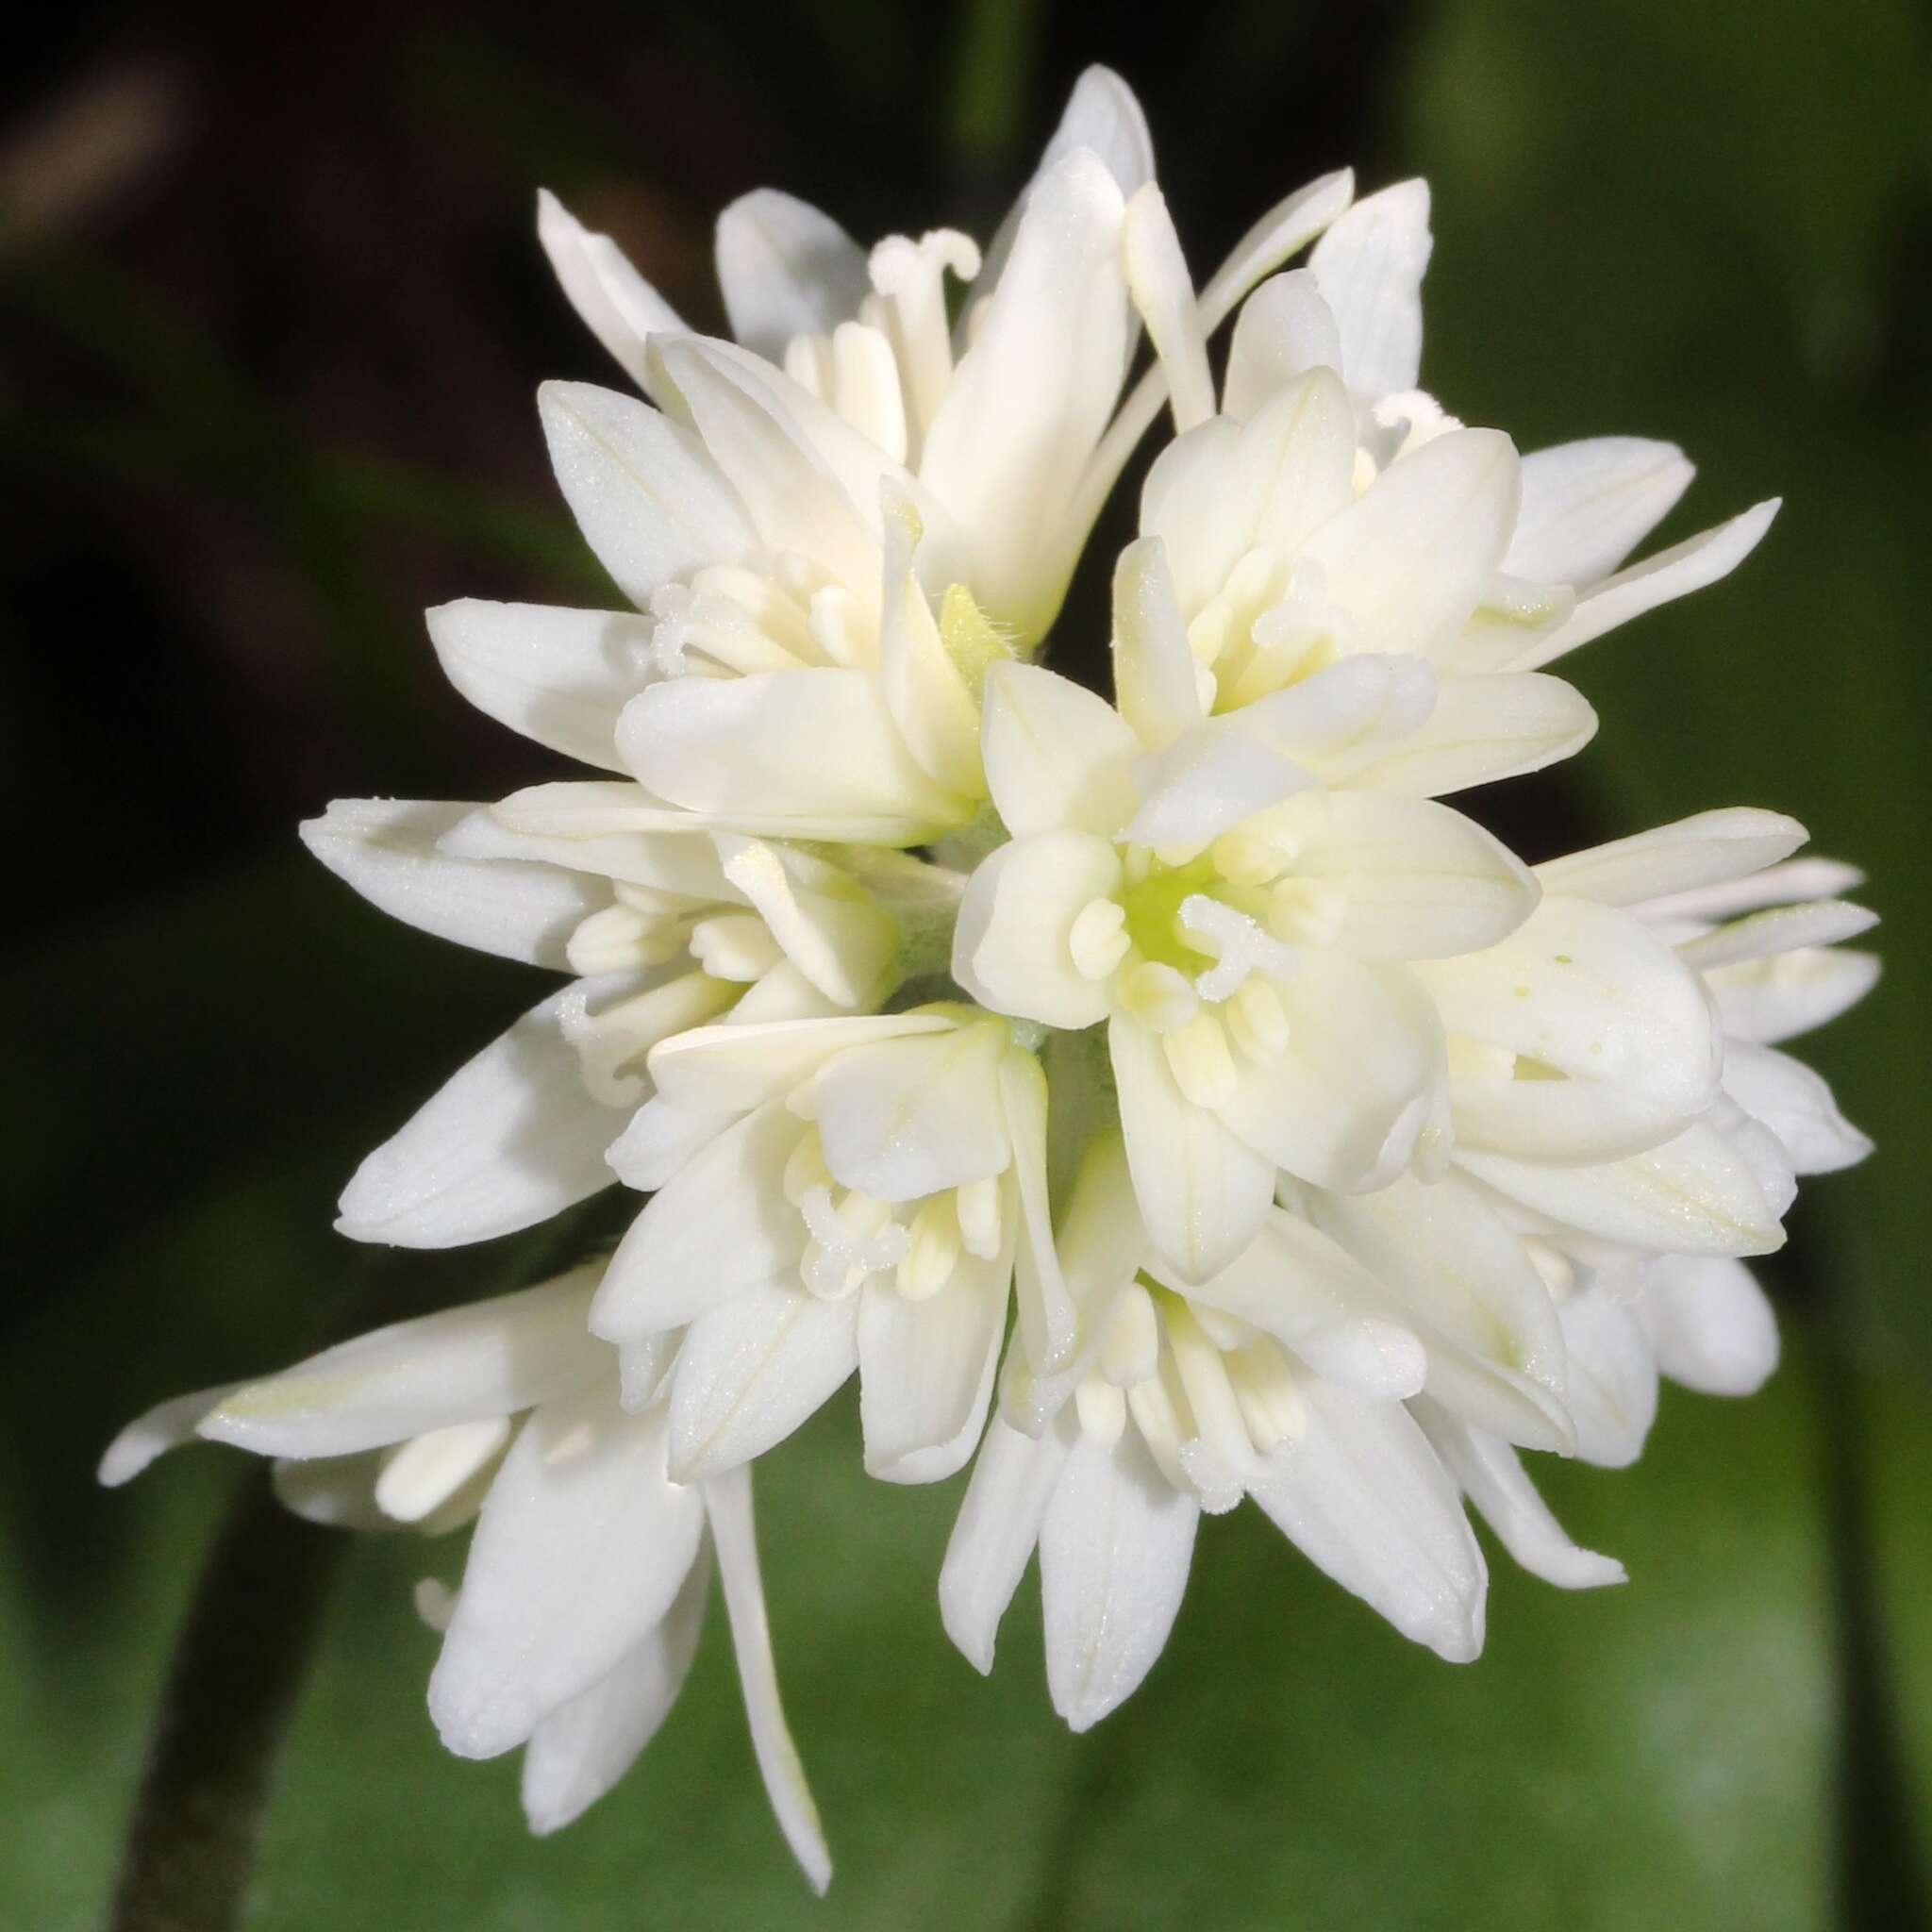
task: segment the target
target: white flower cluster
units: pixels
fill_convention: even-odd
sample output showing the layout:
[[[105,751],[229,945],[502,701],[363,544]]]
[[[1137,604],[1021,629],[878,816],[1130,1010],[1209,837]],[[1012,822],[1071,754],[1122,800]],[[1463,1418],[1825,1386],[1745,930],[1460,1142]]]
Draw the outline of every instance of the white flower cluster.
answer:
[[[945,1628],[978,1667],[1037,1546],[1054,1706],[1078,1730],[1131,1693],[1164,1645],[1201,1517],[1253,1497],[1314,1564],[1446,1659],[1480,1650],[1487,1574],[1466,1503],[1523,1566],[1564,1588],[1621,1581],[1619,1564],[1570,1542],[1524,1474],[1522,1448],[1624,1465],[1641,1451],[1660,1377],[1741,1394],[1772,1370],[1776,1334],[1742,1258],[1776,1249],[1797,1174],[1846,1166],[1869,1147],[1780,1041],[1844,1009],[1874,979],[1844,868],[1791,858],[1805,832],[1773,812],[1725,808],[1530,868],[1441,797],[1568,758],[1595,731],[1591,707],[1543,667],[1617,625],[1728,573],[1768,526],[1772,503],[1626,567],[1692,475],[1676,448],[1615,437],[1520,456],[1505,435],[1460,425],[1417,387],[1428,199],[1416,181],[1354,202],[1347,175],[1318,180],[1271,211],[1197,294],[1129,91],[1095,69],[991,247],[945,230],[859,247],[825,215],[773,191],[736,202],[718,223],[717,265],[735,343],[692,334],[612,245],[543,198],[539,231],[575,308],[643,394],[551,383],[541,408],[562,491],[630,609],[617,613],[460,602],[429,614],[448,675],[487,713],[605,775],[539,786],[491,806],[341,801],[304,832],[316,856],[383,909],[431,932],[572,975],[370,1156],[342,1196],[341,1228],[363,1241],[439,1248],[525,1228],[617,1180],[649,1196],[613,1257],[541,1288],[380,1331],[266,1381],[166,1404],[116,1442],[108,1481],[193,1433],[273,1456],[291,1504],[331,1521],[476,1526],[460,1589],[423,1599],[444,1639],[429,1701],[448,1746],[479,1757],[525,1745],[527,1815],[548,1831],[606,1791],[664,1717],[694,1648],[716,1553],[760,1765],[791,1847],[821,1888],[830,1866],[777,1700],[750,1524],[750,1470],[858,1370],[865,1469],[894,1483],[972,1473],[938,1588]],[[1097,510],[1163,404],[1174,423],[1113,576],[1113,704],[1036,661]],[[1234,316],[1218,389],[1207,343]],[[1143,329],[1151,366],[1122,400]]]

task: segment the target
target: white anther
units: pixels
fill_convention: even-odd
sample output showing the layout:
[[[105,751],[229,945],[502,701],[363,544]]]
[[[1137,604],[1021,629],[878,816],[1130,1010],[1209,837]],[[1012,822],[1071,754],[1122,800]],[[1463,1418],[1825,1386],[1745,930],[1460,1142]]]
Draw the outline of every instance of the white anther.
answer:
[[[1291,1030],[1283,1002],[1273,981],[1259,974],[1251,974],[1225,1005],[1221,1014],[1234,1046],[1247,1060],[1263,1069],[1277,1069],[1286,1051]]]
[[[876,630],[873,620],[856,596],[841,585],[824,585],[812,594],[809,605],[810,637],[830,664],[849,668],[867,668],[876,660]]]
[[[1158,1319],[1152,1298],[1139,1281],[1129,1284],[1102,1340],[1098,1369],[1108,1382],[1127,1389],[1156,1374],[1158,1362],[1159,1338]]]
[[[441,1507],[491,1462],[509,1441],[511,1426],[508,1417],[494,1417],[439,1428],[403,1443],[389,1456],[375,1485],[374,1499],[384,1514],[400,1523],[418,1523]]]
[[[1305,1433],[1311,1417],[1285,1352],[1272,1341],[1260,1340],[1227,1358],[1227,1368],[1243,1423],[1255,1450],[1264,1457],[1283,1443],[1295,1441]]]
[[[1124,1008],[1156,1033],[1166,1033],[1186,1024],[1198,1012],[1199,1001],[1193,985],[1177,969],[1159,961],[1144,961],[1128,974],[1119,995]]]
[[[1089,1375],[1076,1386],[1074,1396],[1077,1417],[1084,1433],[1101,1446],[1111,1447],[1124,1433],[1127,1417],[1127,1400],[1119,1388],[1096,1376]]]
[[[691,929],[689,943],[692,957],[705,971],[721,979],[741,983],[755,982],[780,962],[784,956],[762,919],[751,911],[719,914],[696,923]]]
[[[987,1176],[962,1185],[954,1191],[955,1208],[962,1242],[968,1252],[982,1259],[994,1259],[1000,1252],[1003,1216],[1000,1176]]]
[[[941,1291],[950,1281],[964,1247],[954,1195],[945,1192],[926,1198],[912,1219],[907,1254],[897,1266],[896,1288],[907,1301],[924,1301]]]
[[[1125,912],[1118,902],[1105,897],[1090,901],[1075,918],[1069,933],[1069,951],[1076,970],[1087,979],[1097,981],[1107,979],[1129,952],[1132,943],[1125,930]]]
[[[829,399],[839,415],[899,464],[905,461],[908,449],[908,426],[897,359],[885,332],[857,321],[840,323],[831,339],[832,387]]]
[[[1161,1035],[1161,1044],[1170,1070],[1184,1097],[1197,1107],[1211,1108],[1224,1105],[1234,1095],[1238,1079],[1225,1031],[1215,1014],[1203,1010],[1186,1024]]]
[[[1553,1300],[1559,1303],[1569,1298],[1575,1289],[1575,1269],[1568,1257],[1545,1240],[1534,1236],[1523,1237],[1523,1247],[1527,1257],[1535,1268]]]
[[[1269,891],[1268,927],[1274,937],[1289,944],[1328,945],[1334,942],[1347,916],[1346,892],[1333,881],[1304,876],[1283,880]]]
[[[822,402],[831,403],[834,382],[831,338],[824,334],[801,333],[791,338],[786,343],[782,359],[786,375]]]
[[[824,1156],[820,1136],[815,1128],[803,1133],[787,1159],[782,1177],[782,1187],[786,1199],[794,1207],[801,1208],[808,1193],[817,1189],[828,1195],[833,1181]]]
[[[1236,830],[1219,836],[1210,848],[1212,862],[1221,876],[1237,885],[1259,886],[1275,878],[1282,869],[1283,856],[1279,848],[1270,841],[1249,832]]]

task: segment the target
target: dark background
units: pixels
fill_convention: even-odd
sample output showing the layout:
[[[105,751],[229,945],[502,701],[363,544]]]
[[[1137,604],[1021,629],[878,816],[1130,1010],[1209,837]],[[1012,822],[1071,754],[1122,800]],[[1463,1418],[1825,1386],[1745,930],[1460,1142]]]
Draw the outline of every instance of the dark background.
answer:
[[[415,1575],[455,1576],[460,1550],[398,1537],[338,1552],[243,1532],[262,1561],[255,1640],[321,1610],[269,1797],[251,1927],[600,1924],[1040,1927],[1906,1925],[1922,1922],[1932,1764],[1932,1298],[1926,1290],[1928,636],[1932,140],[1924,21],[1901,0],[1189,6],[794,4],[385,7],[42,9],[10,45],[0,147],[0,791],[8,855],[4,1135],[14,1191],[0,1371],[0,1925],[87,1926],[103,1911],[171,1646],[241,1466],[201,1450],[108,1497],[91,1465],[121,1419],[164,1394],[268,1367],[350,1322],[515,1284],[555,1256],[528,1241],[427,1261],[371,1258],[328,1232],[334,1193],[360,1153],[533,995],[530,975],[390,925],[304,859],[291,827],[339,793],[489,797],[556,768],[441,687],[417,613],[458,593],[609,601],[548,481],[531,398],[544,375],[622,383],[556,291],[531,229],[539,183],[614,235],[689,319],[715,326],[708,223],[736,192],[773,182],[828,206],[859,239],[949,222],[990,230],[1086,61],[1116,64],[1141,92],[1196,273],[1288,188],[1345,162],[1370,186],[1425,172],[1437,192],[1423,379],[1457,413],[1539,444],[1613,430],[1677,439],[1702,470],[1666,541],[1782,491],[1784,515],[1741,574],[1569,661],[1605,727],[1582,759],[1488,808],[1530,857],[1724,802],[1775,805],[1870,871],[1888,976],[1865,1008],[1806,1049],[1882,1150],[1861,1172],[1811,1184],[1769,1279],[1785,1313],[1786,1366],[1749,1405],[1668,1394],[1645,1460],[1622,1474],[1551,1466],[1545,1487],[1579,1540],[1626,1559],[1628,1590],[1575,1599],[1496,1564],[1488,1656],[1458,1671],[1412,1650],[1290,1554],[1253,1511],[1208,1527],[1169,1654],[1134,1702],[1087,1740],[1069,1739],[1047,1710],[1029,1584],[987,1687],[944,1644],[931,1590],[958,1484],[909,1494],[865,1484],[841,1407],[760,1469],[761,1515],[782,1675],[840,1869],[829,1906],[812,1903],[763,1812],[720,1628],[641,1771],[557,1841],[523,1838],[511,1771],[443,1758],[421,1706],[433,1642],[408,1607]],[[1055,636],[1056,661],[1091,679],[1104,653],[1106,561],[1132,515],[1124,492]],[[231,1667],[242,1728],[257,1687],[244,1640]]]

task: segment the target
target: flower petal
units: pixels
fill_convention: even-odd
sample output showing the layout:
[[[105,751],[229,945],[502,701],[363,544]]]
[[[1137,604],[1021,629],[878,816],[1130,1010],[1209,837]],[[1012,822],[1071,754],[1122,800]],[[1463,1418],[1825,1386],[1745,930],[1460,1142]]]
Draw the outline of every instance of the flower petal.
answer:
[[[1341,372],[1352,392],[1369,402],[1415,388],[1419,375],[1422,334],[1421,284],[1432,250],[1427,183],[1415,178],[1364,198],[1338,217],[1313,249],[1309,265],[1321,294],[1334,312],[1341,346]]]
[[[957,1472],[971,1456],[984,1425],[1005,1326],[1011,1257],[1004,1253],[989,1260],[963,1254],[944,1288],[924,1300],[912,1303],[889,1285],[869,1284],[862,1290],[858,1328],[861,1424],[867,1473],[889,1481],[915,1484],[941,1480]]]
[[[514,1442],[478,1519],[453,1619],[429,1685],[429,1709],[445,1747],[464,1757],[492,1757],[528,1740],[539,1723],[604,1678],[671,1609],[697,1556],[705,1514],[698,1494],[667,1480],[663,1413],[631,1417],[617,1405],[615,1378],[538,1407]]]
[[[322,1352],[276,1375],[228,1390],[202,1415],[196,1433],[258,1454],[304,1458],[349,1455],[467,1424],[493,1420],[557,1399],[613,1370],[610,1353],[589,1336],[584,1324],[601,1267],[591,1263],[541,1286],[388,1326]]]
[[[1291,799],[1273,820],[1295,841],[1294,874],[1332,882],[1344,893],[1345,910],[1332,944],[1361,958],[1439,959],[1490,945],[1515,930],[1533,910],[1541,894],[1529,873],[1497,841],[1461,814],[1430,801],[1351,791],[1323,791]]]
[[[1657,607],[1719,581],[1740,564],[1762,538],[1780,506],[1774,498],[1595,584],[1578,599],[1573,616],[1508,669],[1534,670]]]
[[[1778,1365],[1779,1341],[1774,1312],[1750,1271],[1737,1259],[1664,1256],[1647,1265],[1639,1313],[1664,1374],[1687,1387],[1708,1394],[1740,1396],[1756,1393]]]
[[[1375,965],[1307,949],[1295,977],[1273,983],[1288,1022],[1288,1039],[1276,1063],[1262,1066],[1238,1055],[1234,1091],[1214,1108],[1221,1121],[1271,1163],[1317,1185],[1347,1192],[1384,1186],[1407,1166],[1436,1102],[1442,1050],[1437,1017],[1413,976],[1404,968]]]
[[[862,1009],[880,1003],[891,987],[900,948],[899,925],[844,869],[794,848],[724,832],[713,835],[727,882],[751,904],[786,957],[826,999],[846,1009]]]
[[[1549,897],[1513,934],[1483,952],[1417,967],[1450,1033],[1481,1041],[1528,1061],[1539,1076],[1459,1080],[1451,1088],[1459,1145],[1546,1162],[1589,1163],[1654,1146],[1709,1107],[1717,1096],[1723,1044],[1703,983],[1646,926],[1626,913],[1585,900]]]
[[[1785,815],[1746,807],[1706,811],[1683,820],[1543,863],[1535,869],[1547,893],[1623,907],[1744,877],[1787,858],[1809,837],[1801,824]]]
[[[1183,1282],[1206,1281],[1232,1263],[1254,1238],[1272,1201],[1275,1166],[1209,1112],[1187,1100],[1176,1086],[1158,1038],[1138,1020],[1116,1014],[1109,1025],[1108,1041],[1128,1161],[1148,1236]]]
[[[1004,1173],[1011,1158],[1000,1091],[999,1068],[1008,1043],[1006,1024],[983,1018],[949,1032],[902,1037],[839,1052],[822,1064],[811,1084],[812,1104],[828,1168],[840,1185],[891,1202],[908,1202]]]
[[[649,383],[644,342],[650,334],[662,331],[681,332],[685,326],[674,309],[635,269],[609,237],[584,229],[548,191],[539,190],[538,235],[564,293],[591,332],[641,389]]]
[[[1274,394],[1309,371],[1323,367],[1340,375],[1344,363],[1339,325],[1310,269],[1277,274],[1258,286],[1242,306],[1233,330],[1224,384],[1223,408],[1227,414],[1242,421],[1252,417]],[[1355,442],[1350,420],[1350,443]]]
[[[1112,897],[1122,882],[1121,860],[1109,841],[1079,829],[1017,836],[980,862],[967,886],[955,930],[952,974],[967,992],[991,1009],[1073,1031],[1100,1022],[1111,1007],[1108,981],[1088,978],[1074,963],[1070,938],[1074,922],[1091,902]]]
[[[1731,1039],[1772,1044],[1801,1035],[1833,1020],[1863,998],[1880,977],[1880,960],[1872,955],[1834,947],[1802,949],[1712,971],[1707,978],[1726,1033]]]
[[[1459,429],[1447,432],[1401,457],[1358,498],[1310,534],[1305,553],[1325,572],[1327,595],[1354,617],[1364,650],[1425,654],[1450,639],[1476,607],[1505,550],[1517,510],[1519,463],[1509,439],[1491,429]]]
[[[1569,1369],[1566,1396],[1576,1429],[1576,1455],[1582,1460],[1604,1467],[1625,1468],[1637,1460],[1655,1417],[1657,1400],[1657,1374],[1655,1355],[1631,1308],[1617,1301],[1600,1280],[1567,1297],[1557,1307],[1566,1343]]]
[[[1130,544],[1120,554],[1113,579],[1113,675],[1119,711],[1142,744],[1158,750],[1198,721],[1202,713],[1197,674],[1162,541],[1151,536]]]
[[[829,1885],[832,1870],[818,1814],[780,1701],[755,1541],[751,1471],[740,1468],[705,1483],[704,1503],[710,1524],[755,1755],[780,1829],[815,1891],[823,1897]]]
[[[1149,179],[1125,203],[1122,233],[1123,258],[1128,288],[1166,377],[1176,435],[1182,434],[1215,414],[1213,381],[1191,280],[1170,210],[1157,183]]]
[[[652,620],[636,614],[464,599],[428,610],[426,625],[440,662],[454,687],[478,709],[539,743],[605,770],[623,771],[615,747],[616,722],[625,701],[658,675],[651,651]]]
[[[96,1470],[96,1480],[106,1488],[117,1488],[138,1476],[160,1456],[195,1440],[200,1423],[242,1384],[219,1386],[171,1398],[152,1407],[119,1431],[104,1454]]]
[[[541,1720],[529,1738],[522,1768],[521,1800],[531,1832],[543,1837],[568,1825],[616,1785],[655,1736],[681,1690],[696,1650],[708,1601],[711,1567],[708,1548],[704,1544],[665,1616],[599,1681]]]
[[[338,1229],[353,1239],[414,1248],[444,1248],[511,1233],[548,1218],[611,1183],[602,1154],[621,1124],[622,1114],[596,1102],[585,1087],[577,1054],[558,1026],[568,989],[541,1003],[457,1072],[402,1129],[365,1158],[342,1193]]]
[[[1575,441],[1532,453],[1523,459],[1523,504],[1503,568],[1528,579],[1584,586],[1607,577],[1674,507],[1696,472],[1674,444],[1628,437],[1607,437]]]
[[[1039,1541],[1048,1684],[1055,1708],[1076,1734],[1098,1723],[1138,1688],[1164,1646],[1185,1591],[1200,1507],[1196,1498],[1176,1491],[1158,1472],[1136,1430],[1128,1427],[1110,1448],[1083,1434],[1075,1442],[1043,1514]]]
[[[1451,1662],[1470,1661],[1481,1653],[1484,1634],[1487,1569],[1453,1484],[1423,1433],[1401,1403],[1367,1399],[1309,1375],[1297,1383],[1310,1415],[1306,1432],[1267,1457],[1249,1487],[1262,1508],[1318,1568],[1368,1603],[1402,1633]]]
[[[1349,774],[1351,787],[1433,798],[1543,769],[1576,753],[1594,737],[1599,721],[1591,706],[1570,685],[1545,675],[1513,673],[1438,676],[1434,707],[1429,715],[1381,757]]]
[[[1375,1276],[1416,1328],[1427,1356],[1426,1391],[1472,1424],[1522,1445],[1568,1453],[1574,1437],[1563,1403],[1565,1356],[1561,1332],[1548,1293],[1518,1238],[1474,1190],[1452,1178],[1427,1185],[1406,1176],[1379,1193],[1350,1196],[1314,1194],[1308,1204],[1312,1219]]]
[[[1571,1541],[1536,1491],[1513,1448],[1501,1439],[1474,1428],[1426,1396],[1411,1405],[1411,1412],[1436,1453],[1513,1558],[1534,1575],[1561,1589],[1590,1589],[1626,1582],[1625,1568],[1616,1560],[1581,1548]]]
[[[1774,1252],[1786,1240],[1776,1210],[1746,1158],[1717,1127],[1700,1120],[1662,1145],[1606,1165],[1553,1167],[1460,1148],[1455,1158],[1472,1174],[1557,1225],[1655,1253],[1744,1257]]]
[[[768,1286],[752,1291],[700,1316],[689,1328],[671,1379],[671,1469],[681,1483],[714,1476],[761,1455],[806,1421],[849,1376],[857,1365],[858,1295],[825,1302],[797,1287]]]
[[[715,1136],[652,1196],[613,1254],[589,1316],[592,1332],[608,1341],[622,1341],[676,1327],[738,1296],[780,1281],[793,1281],[806,1246],[806,1224],[783,1191],[784,1168],[805,1129],[780,1101],[773,1100]]]
[[[1803,1063],[1773,1048],[1734,1041],[1725,1047],[1724,1089],[1742,1108],[1774,1134],[1799,1174],[1837,1172],[1858,1163],[1873,1152],[1873,1141],[1840,1114],[1827,1081]]]
[[[944,1012],[917,1011],[874,1016],[841,1015],[752,1024],[725,1023],[690,1030],[661,1043],[654,1052],[651,1068],[661,1096],[704,1111],[742,1111],[786,1096],[833,1054],[857,1046],[908,1036],[949,1032],[958,1024],[957,1018]]]
[[[987,789],[979,744],[979,708],[948,651],[913,562],[916,516],[901,498],[886,521],[879,675],[892,717],[911,755],[935,783],[964,797],[982,798]]]
[[[732,202],[717,219],[715,242],[716,270],[732,332],[739,343],[775,364],[783,364],[785,346],[794,335],[830,333],[839,323],[855,317],[871,289],[866,255],[837,222],[810,205],[781,191],[759,188]]]
[[[658,588],[706,565],[739,561],[751,553],[756,540],[744,508],[696,435],[643,402],[591,385],[551,381],[539,388],[540,413],[559,486],[589,544],[619,588],[642,609]]]
[[[1124,718],[1101,698],[1054,673],[1026,663],[1001,663],[988,670],[982,723],[982,750],[991,800],[1013,839],[1072,827],[1109,838],[1124,824],[1136,806],[1131,763],[1142,749]]]
[[[1047,170],[1032,188],[996,285],[979,311],[973,337],[925,437],[920,479],[975,536],[974,593],[992,617],[1030,640],[1041,637],[1058,607],[1084,528],[1068,516],[1081,475],[1113,410],[1125,360],[1128,308],[1119,243],[1124,202],[1120,185],[1094,153],[1077,148]]]
[[[1877,915],[1865,908],[1839,900],[1814,899],[1803,904],[1774,908],[1753,913],[1683,943],[1677,951],[1688,963],[1702,973],[1806,948],[1824,947],[1863,934],[1878,923]]]
[[[656,794],[690,810],[751,830],[750,820],[817,822],[843,820],[874,827],[874,843],[916,844],[972,817],[971,805],[935,785],[908,752],[876,678],[860,671],[836,667],[809,667],[731,678],[685,677],[655,685],[629,702],[618,725],[618,745],[627,766]]]
[[[991,1672],[998,1625],[1031,1557],[1050,1499],[1065,1465],[1075,1429],[1071,1417],[1047,1426],[1038,1438],[1023,1434],[995,1412],[983,1441],[950,1539],[941,1573],[939,1591],[943,1626],[954,1643],[982,1675]]]
[[[302,841],[322,863],[380,909],[418,928],[501,957],[567,971],[566,945],[581,921],[608,903],[608,890],[583,876],[539,862],[457,858],[439,850],[439,841],[478,808],[464,804],[417,800],[333,800],[323,816],[302,824]]]

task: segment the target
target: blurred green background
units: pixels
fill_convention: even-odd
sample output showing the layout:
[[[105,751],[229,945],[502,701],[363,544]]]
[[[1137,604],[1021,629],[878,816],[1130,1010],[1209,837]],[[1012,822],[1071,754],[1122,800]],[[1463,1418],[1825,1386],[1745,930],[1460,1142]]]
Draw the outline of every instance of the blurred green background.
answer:
[[[1635,1471],[1539,1470],[1577,1539],[1625,1559],[1629,1589],[1566,1597],[1496,1561],[1487,1657],[1457,1670],[1413,1650],[1296,1558],[1254,1511],[1209,1525],[1174,1641],[1141,1693],[1088,1739],[1068,1738],[1047,1709],[1030,1584],[983,1686],[941,1638],[931,1588],[959,1485],[909,1494],[863,1482],[849,1407],[837,1406],[759,1470],[761,1523],[784,1690],[839,1867],[828,1904],[810,1899],[763,1810],[721,1628],[644,1765],[582,1824],[541,1844],[523,1836],[511,1769],[445,1758],[422,1707],[434,1642],[408,1607],[415,1576],[457,1574],[460,1545],[247,1529],[208,1684],[242,1742],[289,1695],[245,1922],[251,1927],[830,1926],[881,1928],[1907,1926],[1924,1924],[1932,1786],[1932,1297],[1925,1285],[1932,912],[1925,891],[1932,433],[1932,102],[1924,19],[1900,0],[1201,4],[1142,18],[1103,6],[745,0],[731,8],[360,7],[323,13],[185,7],[50,9],[11,48],[0,149],[1,779],[8,840],[5,1129],[14,1188],[0,1406],[0,1925],[52,1932],[101,1923],[170,1653],[221,1521],[258,1473],[212,1449],[173,1458],[127,1492],[95,1492],[92,1461],[122,1419],[164,1394],[276,1365],[347,1324],[515,1284],[586,1229],[432,1260],[368,1257],[330,1234],[333,1195],[361,1152],[532,996],[531,975],[389,925],[303,859],[291,826],[336,793],[491,796],[552,768],[441,687],[416,613],[457,593],[607,599],[547,482],[530,393],[541,375],[619,381],[551,287],[529,221],[540,181],[618,237],[691,318],[714,323],[708,223],[729,196],[768,180],[820,200],[859,235],[996,217],[1083,63],[1105,58],[1141,89],[1196,270],[1296,181],[1347,161],[1371,184],[1425,172],[1437,191],[1424,379],[1452,409],[1531,446],[1613,430],[1677,439],[1702,470],[1667,539],[1782,491],[1784,515],[1742,574],[1570,661],[1605,727],[1581,761],[1490,803],[1529,857],[1723,802],[1776,805],[1869,872],[1888,975],[1867,1006],[1806,1047],[1882,1151],[1864,1170],[1810,1186],[1769,1279],[1784,1314],[1787,1362],[1762,1398],[1732,1406],[1672,1392]],[[1059,661],[1093,678],[1104,656],[1105,541],[1058,628]]]

